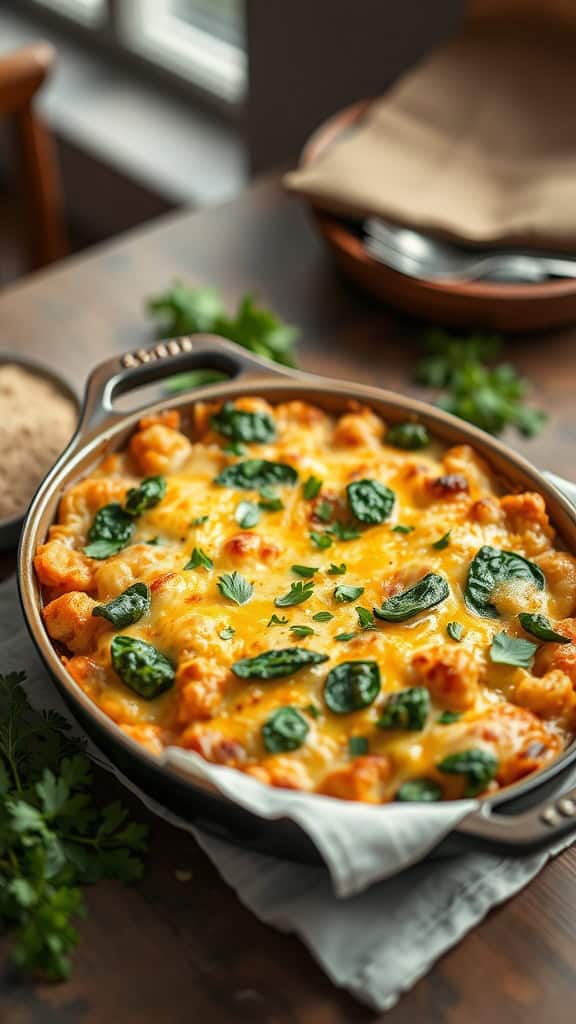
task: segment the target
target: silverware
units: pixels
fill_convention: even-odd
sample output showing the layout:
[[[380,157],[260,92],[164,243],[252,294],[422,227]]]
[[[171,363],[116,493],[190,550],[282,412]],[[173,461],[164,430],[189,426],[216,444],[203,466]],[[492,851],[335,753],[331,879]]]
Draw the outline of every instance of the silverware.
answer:
[[[482,279],[491,279],[522,283],[535,283],[550,277],[576,278],[576,259],[542,253],[529,253],[518,251],[493,251],[467,249],[377,218],[369,218],[364,223],[365,238],[364,242],[367,252],[380,262],[408,276],[425,280],[472,281]]]

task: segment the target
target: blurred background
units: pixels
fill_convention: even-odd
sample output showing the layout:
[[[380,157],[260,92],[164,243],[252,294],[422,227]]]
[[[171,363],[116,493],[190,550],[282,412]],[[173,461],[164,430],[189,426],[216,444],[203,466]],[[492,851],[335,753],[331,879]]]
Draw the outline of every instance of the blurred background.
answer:
[[[65,225],[74,252],[180,207],[198,207],[232,198],[257,173],[292,165],[308,134],[328,115],[355,99],[381,93],[397,75],[455,29],[463,15],[466,0],[404,1],[401,5],[372,0],[177,0],[4,0],[0,8],[0,114],[4,113],[2,97],[2,62],[16,49],[44,39],[54,46],[58,60],[34,101],[55,143],[62,176]],[[30,267],[18,238],[22,222],[18,212],[22,178],[7,119],[0,119],[0,285],[15,279]]]

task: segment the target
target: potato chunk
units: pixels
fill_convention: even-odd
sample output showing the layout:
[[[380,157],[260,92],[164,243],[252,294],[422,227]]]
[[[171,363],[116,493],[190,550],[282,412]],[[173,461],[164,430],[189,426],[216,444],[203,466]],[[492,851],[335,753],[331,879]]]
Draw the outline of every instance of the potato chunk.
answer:
[[[92,613],[98,603],[85,593],[76,591],[64,594],[50,602],[43,610],[43,616],[46,628],[51,638],[63,644],[71,651],[78,654],[87,653],[93,646],[97,636],[107,628],[107,624],[105,620],[99,617],[94,617]]]
[[[412,660],[412,668],[419,682],[426,686],[434,700],[448,710],[463,711],[474,706],[479,690],[480,667],[474,655],[466,649],[455,646],[441,645],[417,653]]]
[[[130,444],[130,451],[140,471],[146,475],[152,475],[176,472],[181,469],[191,452],[192,446],[190,442],[181,432],[161,423],[155,423],[138,431],[132,438]]]
[[[576,611],[576,558],[566,552],[551,550],[537,556],[535,560],[545,574],[548,590],[555,603],[554,613],[557,618],[565,618],[573,615]]]
[[[325,777],[318,791],[326,795],[346,799],[376,804],[382,802],[385,787],[390,779],[392,772],[390,759],[384,755],[368,755],[355,758],[351,763],[341,767],[330,773]]]
[[[74,549],[62,541],[54,539],[40,547],[34,559],[34,567],[39,580],[44,586],[58,590],[88,591],[92,589],[93,583],[93,570],[91,560],[81,552]]]

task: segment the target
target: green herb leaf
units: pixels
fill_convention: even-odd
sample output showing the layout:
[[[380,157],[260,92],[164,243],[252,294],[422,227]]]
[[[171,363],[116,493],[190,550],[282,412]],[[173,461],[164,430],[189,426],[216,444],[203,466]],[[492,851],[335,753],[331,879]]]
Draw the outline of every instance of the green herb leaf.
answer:
[[[172,686],[175,679],[175,670],[171,662],[152,645],[136,638],[124,635],[118,635],[113,638],[110,649],[111,653],[112,667],[123,683],[141,696],[148,700],[155,698]]]
[[[317,719],[321,716],[321,710],[316,705],[312,704],[308,704],[302,709],[309,714],[312,718]]]
[[[221,448],[224,453],[240,457],[246,454],[248,449],[243,443],[236,441],[232,441]]]
[[[297,564],[291,565],[291,571],[304,578],[309,578],[313,577],[315,573],[319,571],[318,567],[314,567]]]
[[[279,485],[283,484],[294,485],[298,478],[297,471],[287,464],[259,459],[251,459],[239,463],[235,463],[224,468],[216,478],[214,482],[219,485],[237,489],[249,490],[262,488],[271,485]]]
[[[260,519],[260,510],[258,505],[253,502],[247,501],[241,501],[236,508],[235,513],[235,520],[242,529],[250,529],[256,525]]]
[[[303,638],[308,636],[315,635],[315,630],[309,626],[303,625],[290,625],[290,630],[295,636],[299,638]]]
[[[429,692],[425,687],[413,687],[393,693],[388,699],[382,714],[377,723],[381,729],[423,730],[431,710],[431,704]]]
[[[450,542],[451,530],[446,531],[439,539],[432,544],[432,547],[437,550],[443,550],[449,546]]]
[[[434,573],[428,573],[417,583],[403,592],[396,595],[386,600],[380,609],[375,607],[373,611],[375,616],[386,621],[393,622],[403,621],[430,609],[445,600],[449,595],[449,587],[444,577]]]
[[[328,611],[321,611],[316,613],[312,616],[313,620],[319,622],[326,622],[331,621],[334,617],[334,615]]]
[[[392,532],[404,534],[408,534],[414,531],[415,527],[410,525],[405,525],[399,524],[392,528]]]
[[[353,640],[356,636],[356,632],[343,632],[336,635],[335,638],[336,641],[343,641],[341,642]]]
[[[317,497],[322,487],[322,480],[312,474],[303,484],[302,489],[303,496],[305,500],[312,500]]]
[[[159,536],[154,537],[146,540],[145,543],[152,546],[162,546],[162,542]]]
[[[190,526],[193,528],[198,527],[202,525],[209,520],[209,515],[202,515],[191,520]]]
[[[548,641],[563,644],[572,643],[571,638],[555,631],[550,622],[545,616],[538,614],[524,613],[520,613],[518,617],[521,625],[524,630],[531,635],[542,641]]]
[[[367,525],[375,525],[384,522],[390,515],[395,502],[395,494],[391,489],[375,480],[369,479],[362,479],[348,484],[346,489],[349,508],[354,516],[361,522]]]
[[[184,567],[184,571],[197,569],[202,567],[210,571],[213,567],[213,560],[204,552],[202,548],[194,547],[190,559]]]
[[[437,723],[442,725],[451,724],[459,720],[462,716],[462,712],[455,711],[449,710],[444,710],[437,720]]]
[[[315,545],[320,549],[326,549],[332,546],[332,538],[326,533],[320,533],[316,531],[310,531],[310,538]]]
[[[271,626],[278,625],[286,625],[289,621],[287,617],[284,616],[280,617],[274,613],[271,617],[267,624],[267,628]]]
[[[360,537],[360,532],[356,527],[351,524],[343,524],[337,521],[328,528],[328,532],[332,534],[337,540],[344,541],[349,541],[354,540]]]
[[[176,337],[200,332],[216,334],[229,339],[259,355],[289,366],[294,366],[294,342],[298,332],[295,328],[281,322],[270,310],[257,306],[252,296],[244,295],[234,316],[230,318],[226,315],[221,296],[214,288],[193,289],[181,283],[177,283],[161,294],[148,301],[147,308],[158,324],[159,337]],[[194,382],[183,387],[196,386],[196,375],[211,373],[211,379],[221,379],[224,375],[220,372],[203,370],[180,376],[193,378]],[[204,375],[200,383],[207,382]]]
[[[356,612],[358,617],[359,625],[362,630],[373,630],[376,628],[374,618],[372,612],[367,608],[360,606],[356,606]]]
[[[125,509],[128,514],[134,517],[140,516],[146,511],[155,506],[163,499],[166,493],[166,479],[162,476],[153,476],[145,478],[137,488],[133,488],[128,491],[125,501]]]
[[[346,573],[347,567],[345,563],[340,563],[339,565],[332,563],[327,571],[327,575],[342,575]]]
[[[300,580],[291,583],[289,591],[282,596],[275,599],[274,604],[278,607],[287,607],[300,604],[307,600],[312,596],[314,588],[314,581],[309,581],[304,583]]]
[[[442,790],[438,783],[434,780],[425,778],[419,779],[411,779],[402,784],[395,795],[395,800],[401,802],[435,802],[442,799]]]
[[[333,516],[333,509],[331,504],[326,500],[319,501],[314,510],[314,516],[318,519],[325,523],[329,523]]]
[[[252,598],[254,590],[253,585],[240,574],[236,570],[229,574],[224,574],[218,578],[217,583],[218,588],[222,596],[232,601],[238,605],[242,605],[248,602]]]
[[[243,679],[256,678],[265,680],[285,677],[293,674],[308,666],[322,663],[328,660],[328,656],[300,647],[293,647],[263,652],[255,657],[242,659],[230,666],[236,676]]]
[[[496,775],[498,768],[498,760],[492,753],[486,750],[473,748],[465,751],[449,755],[437,765],[438,770],[444,773],[464,775],[466,779],[465,797],[473,797],[484,791]]]
[[[476,554],[470,565],[464,595],[465,602],[470,611],[483,617],[498,618],[499,614],[497,609],[491,602],[492,595],[498,585],[513,579],[523,580],[535,584],[538,589],[545,589],[545,577],[539,566],[516,553],[483,545]]]
[[[335,714],[346,714],[361,710],[371,705],[380,693],[380,671],[377,662],[372,660],[357,660],[341,662],[328,673],[324,688],[324,699],[329,709]]]
[[[276,437],[276,427],[273,419],[268,413],[255,411],[251,412],[237,409],[233,402],[228,401],[224,403],[219,412],[212,416],[210,421],[212,428],[223,436],[237,442],[249,443],[266,443],[274,441]]]
[[[458,642],[462,640],[464,633],[464,627],[459,623],[455,621],[452,621],[447,624],[446,631],[449,637],[454,640]]]
[[[306,720],[296,708],[289,706],[284,706],[275,710],[262,727],[262,737],[266,750],[272,754],[296,750],[304,743],[310,727]]]
[[[135,623],[149,612],[151,601],[150,591],[146,583],[138,582],[128,588],[121,594],[107,603],[95,606],[92,611],[93,616],[105,618],[118,628],[123,628]]]
[[[222,640],[226,641],[232,639],[235,634],[235,629],[231,626],[226,626],[219,632],[219,636]]]
[[[347,603],[358,599],[364,592],[364,587],[340,584],[335,587],[333,594],[335,600],[339,603]]]
[[[363,756],[369,753],[369,741],[367,737],[361,736],[351,736],[348,741],[348,750],[351,757]]]
[[[430,441],[430,437],[427,428],[422,424],[411,422],[405,422],[391,425],[386,432],[385,439],[386,443],[398,448],[406,450],[416,450],[421,449],[429,445]]]
[[[259,500],[259,505],[262,510],[273,512],[283,510],[285,506],[281,499],[273,492],[271,488],[265,488],[260,491]]]
[[[490,651],[490,658],[493,663],[504,664],[527,669],[531,668],[538,645],[523,638],[515,638],[504,632],[494,634]]]
[[[95,559],[103,559],[117,553],[130,542],[134,529],[134,524],[131,516],[117,503],[111,503],[100,508],[96,514],[88,534],[89,544],[83,549],[85,554]]]

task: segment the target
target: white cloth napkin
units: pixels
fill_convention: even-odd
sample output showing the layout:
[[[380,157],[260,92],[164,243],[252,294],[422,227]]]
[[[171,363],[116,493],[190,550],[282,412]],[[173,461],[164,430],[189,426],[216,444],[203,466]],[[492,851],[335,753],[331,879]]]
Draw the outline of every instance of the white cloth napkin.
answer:
[[[182,769],[209,777],[225,794],[267,818],[290,816],[310,834],[320,849],[329,868],[304,866],[245,851],[199,831],[141,792],[90,744],[89,752],[103,767],[111,771],[155,813],[192,834],[239,897],[259,918],[281,930],[298,934],[335,984],[349,989],[358,999],[380,1010],[388,1009],[430,968],[431,964],[485,916],[489,909],[510,897],[532,879],[551,856],[570,844],[570,838],[551,850],[521,858],[508,858],[488,853],[470,853],[418,862],[475,804],[474,800],[429,807],[415,806],[376,808],[270,789],[230,769],[205,764],[199,757],[172,749],[167,759]],[[14,579],[0,586],[0,663],[3,671],[26,669],[28,695],[34,706],[68,714],[31,643],[18,606]],[[576,486],[561,481],[563,490],[576,502]],[[562,787],[576,784],[576,770]]]

